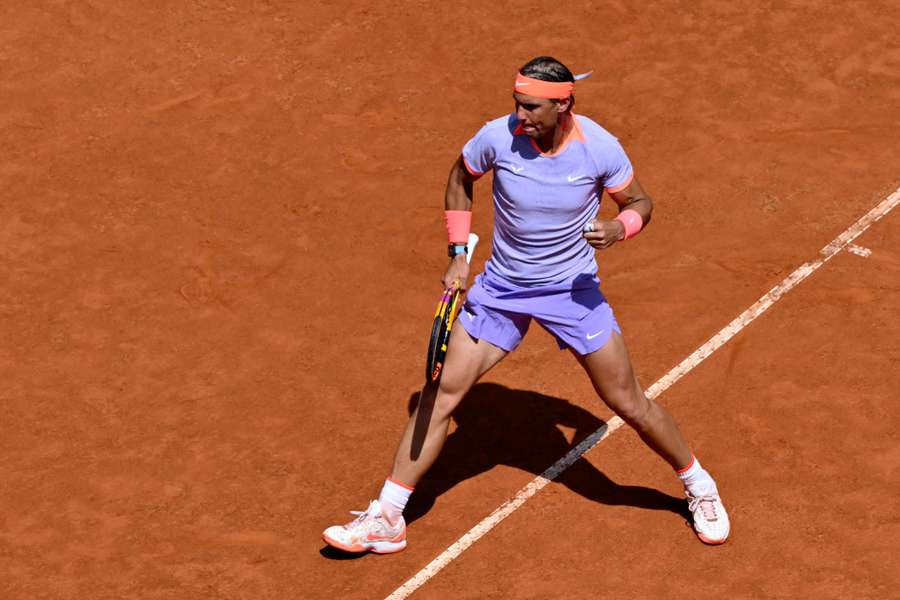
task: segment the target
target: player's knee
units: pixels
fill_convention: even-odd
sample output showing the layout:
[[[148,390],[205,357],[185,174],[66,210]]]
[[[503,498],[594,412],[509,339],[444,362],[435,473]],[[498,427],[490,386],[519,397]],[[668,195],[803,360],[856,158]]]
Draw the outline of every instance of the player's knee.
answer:
[[[468,390],[467,386],[461,378],[451,376],[447,378],[446,373],[439,385],[439,391],[435,403],[435,412],[443,416],[448,416],[455,410],[462,398]]]
[[[649,402],[642,392],[638,391],[629,390],[620,396],[618,400],[610,403],[611,407],[617,415],[630,426],[638,431],[642,431],[646,429],[648,425],[650,414],[650,406]]]
[[[434,415],[439,418],[445,418],[450,416],[459,404],[462,398],[462,394],[457,394],[439,393],[435,401],[434,410]]]

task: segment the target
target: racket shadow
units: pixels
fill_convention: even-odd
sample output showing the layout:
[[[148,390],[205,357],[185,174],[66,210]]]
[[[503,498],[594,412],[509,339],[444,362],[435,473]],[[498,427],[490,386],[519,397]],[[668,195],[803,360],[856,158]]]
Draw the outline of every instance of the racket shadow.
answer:
[[[414,394],[414,397],[409,400],[410,414],[418,407],[420,408],[417,414],[411,442],[410,459],[417,460],[421,453],[427,433],[433,410],[438,388],[438,382],[428,381],[419,394]]]
[[[511,466],[538,475],[563,456],[575,445],[603,425],[603,421],[591,413],[562,399],[524,390],[518,390],[491,383],[480,383],[475,385],[461,402],[452,416],[458,428],[450,434],[436,463],[416,488],[404,512],[408,524],[429,513],[437,498],[461,482],[501,465]],[[617,484],[586,460],[579,460],[554,480],[588,499],[607,505],[626,505],[651,510],[666,510],[690,519],[686,501],[652,488]],[[569,442],[556,425],[575,429],[573,441]],[[417,391],[409,398],[409,412],[415,411],[420,395]]]

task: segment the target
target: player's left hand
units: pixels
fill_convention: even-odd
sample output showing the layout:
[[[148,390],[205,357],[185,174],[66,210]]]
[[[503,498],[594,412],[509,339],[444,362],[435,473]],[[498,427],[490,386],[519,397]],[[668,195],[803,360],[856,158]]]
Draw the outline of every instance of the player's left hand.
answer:
[[[589,245],[596,249],[604,249],[609,247],[619,240],[624,239],[625,233],[624,225],[621,221],[615,220],[606,220],[594,219],[586,224],[583,233],[583,237]]]

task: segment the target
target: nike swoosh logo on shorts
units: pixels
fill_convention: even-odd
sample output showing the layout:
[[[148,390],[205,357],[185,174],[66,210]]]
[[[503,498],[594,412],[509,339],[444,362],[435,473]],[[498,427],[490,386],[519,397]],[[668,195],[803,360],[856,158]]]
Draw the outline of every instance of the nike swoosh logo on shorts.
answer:
[[[524,166],[516,166],[514,165],[510,167],[513,172],[518,174],[524,170]]]
[[[591,340],[602,334],[605,330],[601,330],[593,334],[587,334],[586,336],[588,340]]]

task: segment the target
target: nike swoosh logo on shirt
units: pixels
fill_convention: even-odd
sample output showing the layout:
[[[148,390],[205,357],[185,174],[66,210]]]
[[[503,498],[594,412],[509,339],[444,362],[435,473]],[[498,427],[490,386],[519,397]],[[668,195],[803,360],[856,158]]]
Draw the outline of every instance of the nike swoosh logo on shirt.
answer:
[[[510,167],[513,172],[518,174],[524,170],[524,166],[512,166]]]
[[[593,334],[587,334],[586,336],[588,340],[591,340],[602,334],[605,330],[601,330]]]
[[[581,178],[581,175],[574,175],[576,176],[568,175],[567,178],[568,182],[573,182]]]

